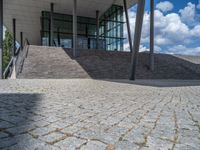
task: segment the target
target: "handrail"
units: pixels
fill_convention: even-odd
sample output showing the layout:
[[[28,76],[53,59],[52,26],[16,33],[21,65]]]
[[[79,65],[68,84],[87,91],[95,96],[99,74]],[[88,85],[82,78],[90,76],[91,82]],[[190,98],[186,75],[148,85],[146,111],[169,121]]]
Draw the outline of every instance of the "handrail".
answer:
[[[53,43],[55,47],[58,47],[55,40],[53,40]]]
[[[17,48],[15,54],[15,56],[18,56],[21,49],[21,46]]]
[[[30,44],[30,43],[26,37],[24,47],[31,45]],[[27,58],[28,53],[28,49],[25,50],[27,50],[26,53],[25,57]]]
[[[19,73],[23,72],[22,71],[25,59],[25,57],[26,59],[28,55],[28,51],[29,47],[28,47],[30,44],[28,40],[29,39],[25,39],[24,49],[27,51],[24,51],[23,55],[24,54],[22,57],[21,64],[20,63]]]
[[[11,68],[10,68],[13,64],[14,58],[12,57],[9,63],[4,71],[3,76],[4,79],[6,79],[9,75],[11,72]]]
[[[30,44],[28,40],[29,39],[25,39],[24,45],[24,49],[26,49],[26,52],[22,52],[24,53],[21,52],[25,50],[23,50],[21,51],[21,47],[18,47],[17,49],[14,57],[12,57],[3,74],[3,78],[5,79],[11,77],[12,72],[15,71],[16,71],[17,74],[22,71],[23,64],[25,59],[27,56],[28,50],[27,46],[31,45]],[[18,61],[20,61],[17,70],[16,70],[12,70],[15,68],[16,69],[16,68]],[[20,56],[20,60],[19,58]]]
[[[12,71],[13,71],[13,69],[15,57],[12,57],[4,72],[3,75],[4,80],[5,79],[9,76],[10,76]],[[16,51],[18,52],[16,53],[18,56],[20,49],[20,47],[18,47]]]
[[[26,44],[23,45],[30,45],[30,43],[28,39],[26,37],[25,42]]]

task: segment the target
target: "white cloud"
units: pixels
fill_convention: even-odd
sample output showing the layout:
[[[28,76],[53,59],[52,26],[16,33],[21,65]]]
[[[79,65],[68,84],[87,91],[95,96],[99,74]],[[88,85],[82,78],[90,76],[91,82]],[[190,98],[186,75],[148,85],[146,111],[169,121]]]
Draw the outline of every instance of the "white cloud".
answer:
[[[162,11],[162,12],[166,12],[171,11],[174,7],[172,3],[168,1],[164,1],[159,3],[156,5],[156,8]]]
[[[182,54],[185,55],[183,54],[188,55],[200,55],[200,47],[197,47],[193,48],[187,47],[183,45],[178,45],[174,46],[168,49],[167,52],[167,53],[174,54]]]
[[[181,20],[188,25],[194,25],[196,23],[195,20],[195,16],[196,12],[195,8],[196,8],[195,4],[192,4],[190,1],[184,9],[180,9],[179,13],[181,14]]]
[[[186,42],[188,37],[190,36],[190,32],[188,26],[182,22],[179,15],[175,13],[170,13],[166,15],[164,15],[161,11],[157,10],[155,10],[155,44],[160,45],[167,45],[180,44],[184,41]]]
[[[162,52],[162,48],[156,45],[154,45],[154,49],[155,53],[159,53]]]
[[[144,52],[149,51],[149,48],[145,47],[147,46],[140,45],[140,52]]]
[[[183,42],[183,40],[187,38],[188,36],[189,38],[189,29],[187,25],[182,22],[179,15],[174,13],[170,13],[172,14],[168,14],[162,18],[166,20],[166,23],[164,27],[160,29],[161,34],[160,32],[160,34],[164,37],[168,37],[167,38],[171,43],[172,44],[177,43],[175,44]],[[168,42],[167,44],[169,44]]]
[[[129,44],[128,41],[124,43],[124,49],[123,49],[125,52],[129,52],[130,50]]]
[[[199,1],[199,3],[197,5],[197,9],[200,9],[200,0]]]
[[[191,31],[191,36],[200,37],[200,24],[198,25],[196,25]]]
[[[171,44],[171,41],[166,37],[165,37],[160,34],[156,35],[155,36],[155,44],[162,46],[163,45]]]
[[[198,39],[200,42],[200,23],[196,20],[194,20],[198,18],[193,17],[195,24],[192,26],[188,25],[185,21],[184,22],[182,16],[185,12],[184,11],[188,9],[188,5],[190,8],[193,4],[188,3],[186,7],[179,11],[183,13],[169,13],[165,14],[160,10],[155,10],[155,51],[158,52],[177,53],[188,54],[192,54],[192,53],[200,55],[199,51],[200,45],[195,48],[191,48],[190,44],[191,45],[198,45]],[[144,17],[143,25],[141,42],[141,46],[140,47],[141,51],[148,51],[149,49],[149,42],[150,32],[149,34],[150,28],[149,30],[150,24],[149,26],[150,20],[150,16],[149,12],[146,11]],[[136,12],[132,11],[129,11],[130,20],[131,24],[132,36],[134,35],[135,23]],[[127,51],[131,50],[129,48],[128,39],[125,45],[126,52]],[[125,32],[125,37],[127,37],[127,32]],[[189,15],[192,16],[194,15]],[[126,29],[126,24],[125,27]]]

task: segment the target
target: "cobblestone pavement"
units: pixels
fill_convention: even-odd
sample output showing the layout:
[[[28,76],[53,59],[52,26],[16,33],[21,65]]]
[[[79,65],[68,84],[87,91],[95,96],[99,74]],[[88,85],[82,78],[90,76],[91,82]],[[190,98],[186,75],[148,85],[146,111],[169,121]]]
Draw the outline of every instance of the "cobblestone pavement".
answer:
[[[186,81],[178,81],[173,85],[166,81],[138,81],[138,83],[126,83],[122,81],[101,81],[86,79],[76,79],[72,80],[16,80],[0,81],[0,149],[27,150],[46,150],[60,150],[58,149],[69,150],[154,150],[160,149],[163,150],[199,150],[200,146],[200,81],[187,81],[188,86],[184,86]],[[152,83],[157,83],[157,86],[143,86],[142,84]],[[181,86],[177,86],[180,82]],[[194,82],[195,86],[191,86]]]

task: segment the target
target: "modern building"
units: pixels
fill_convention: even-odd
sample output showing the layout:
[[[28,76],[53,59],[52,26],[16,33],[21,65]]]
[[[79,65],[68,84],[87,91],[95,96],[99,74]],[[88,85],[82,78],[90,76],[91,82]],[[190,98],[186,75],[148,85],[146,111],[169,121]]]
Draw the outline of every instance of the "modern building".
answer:
[[[1,60],[0,67],[0,75],[2,79],[2,52],[3,24],[13,35],[14,41],[18,41],[23,47],[24,39],[27,39],[31,45],[56,46],[67,48],[72,48],[74,57],[78,57],[78,50],[83,49],[95,49],[113,51],[123,51],[124,39],[124,26],[125,22],[127,25],[130,48],[133,53],[132,63],[133,69],[131,79],[134,79],[135,69],[137,61],[137,54],[139,50],[141,32],[144,12],[145,0],[0,0],[0,42],[1,46],[0,59]],[[137,16],[135,29],[131,28],[129,21],[128,13],[127,9],[136,4],[138,4]],[[153,11],[152,12],[151,35],[151,51],[153,55]],[[13,42],[14,47],[13,50],[13,57],[15,57],[15,42]],[[131,30],[135,30],[134,38],[132,39]],[[152,4],[152,9],[153,9],[153,0],[151,0]]]

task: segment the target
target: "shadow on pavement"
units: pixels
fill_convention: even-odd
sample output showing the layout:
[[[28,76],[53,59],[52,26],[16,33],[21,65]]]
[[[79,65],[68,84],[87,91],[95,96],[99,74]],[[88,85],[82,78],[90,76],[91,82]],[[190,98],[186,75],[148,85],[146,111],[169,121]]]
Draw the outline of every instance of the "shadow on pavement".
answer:
[[[126,84],[139,85],[144,86],[161,87],[179,87],[196,86],[200,86],[200,80],[138,80],[134,81],[126,80],[103,80],[106,81],[111,82],[122,83]]]
[[[6,94],[8,93],[4,94],[0,94],[0,149],[9,149],[9,147],[14,145],[16,144],[23,143],[26,145],[28,139],[23,136],[24,135],[28,133],[26,132],[35,128],[33,124],[34,120],[43,117],[36,114],[39,104],[42,99],[42,95],[38,94],[22,94],[14,93]]]

